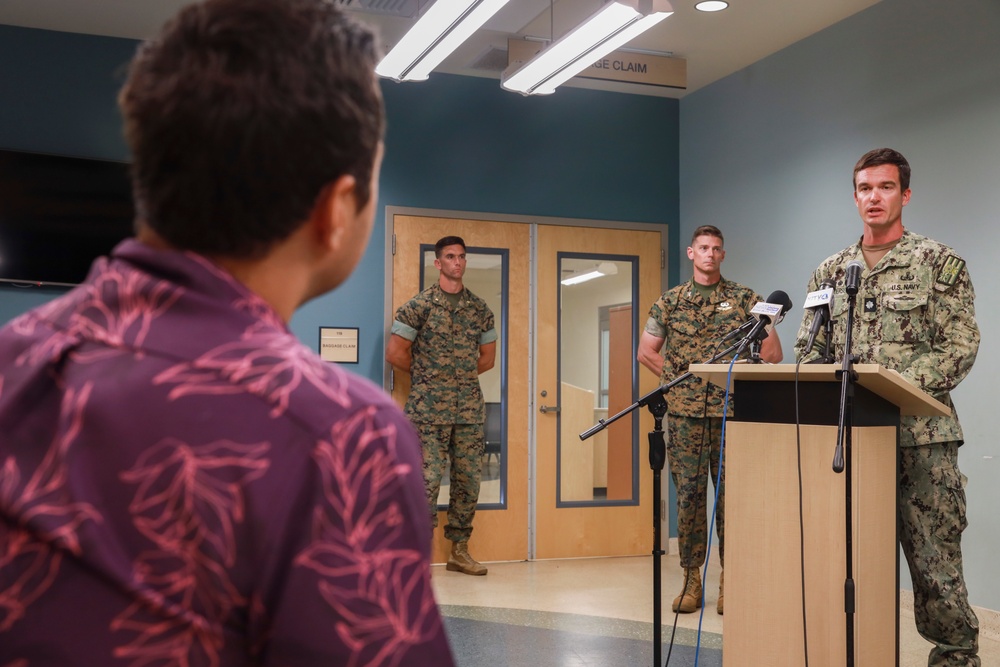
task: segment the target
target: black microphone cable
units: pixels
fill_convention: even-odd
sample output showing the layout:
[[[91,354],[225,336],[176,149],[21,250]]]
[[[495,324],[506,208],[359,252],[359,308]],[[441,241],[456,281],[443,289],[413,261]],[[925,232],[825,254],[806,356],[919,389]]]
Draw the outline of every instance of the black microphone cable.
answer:
[[[803,635],[804,667],[808,667],[809,663],[806,590],[805,565],[804,511],[803,494],[802,451],[800,427],[799,372],[802,361],[798,359],[795,366],[794,394],[797,467],[798,499],[800,544],[801,611],[802,615]]]
[[[712,534],[715,526],[717,509],[724,464],[725,444],[725,428],[727,420],[728,407],[733,368],[738,358],[738,353],[731,361],[728,369],[726,387],[723,402],[723,413],[721,425],[719,461],[717,476],[715,482],[713,508],[707,528],[707,541],[705,563],[705,573],[702,586],[703,600],[699,621],[695,655],[694,667],[698,667],[702,629],[702,623],[704,616],[704,585],[707,580],[707,571],[711,552]]]

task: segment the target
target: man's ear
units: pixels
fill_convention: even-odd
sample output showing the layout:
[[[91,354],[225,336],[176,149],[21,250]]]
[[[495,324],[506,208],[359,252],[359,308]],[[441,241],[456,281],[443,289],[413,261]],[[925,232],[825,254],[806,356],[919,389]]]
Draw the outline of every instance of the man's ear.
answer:
[[[312,214],[310,221],[316,232],[318,241],[327,251],[336,251],[340,249],[345,233],[350,225],[354,224],[357,216],[356,177],[344,174],[329,184],[322,190]]]

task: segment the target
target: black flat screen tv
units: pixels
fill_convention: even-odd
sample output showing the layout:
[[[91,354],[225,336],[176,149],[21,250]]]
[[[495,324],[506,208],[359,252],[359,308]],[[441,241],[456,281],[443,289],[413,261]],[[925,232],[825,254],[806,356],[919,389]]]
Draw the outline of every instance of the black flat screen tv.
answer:
[[[133,234],[134,211],[127,164],[123,162],[6,150],[0,150],[0,281],[31,285],[74,285],[83,281],[94,259],[109,252],[120,241]]]

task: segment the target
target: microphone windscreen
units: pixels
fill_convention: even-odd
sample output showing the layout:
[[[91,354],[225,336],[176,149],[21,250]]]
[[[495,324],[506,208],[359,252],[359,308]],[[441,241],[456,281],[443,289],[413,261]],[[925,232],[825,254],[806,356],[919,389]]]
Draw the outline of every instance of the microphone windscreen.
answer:
[[[845,270],[845,286],[847,293],[854,295],[859,291],[861,276],[864,266],[859,260],[852,260],[847,266]]]
[[[776,290],[767,297],[767,302],[780,305],[781,307],[781,315],[787,312],[792,306],[791,300],[787,293],[780,290]]]

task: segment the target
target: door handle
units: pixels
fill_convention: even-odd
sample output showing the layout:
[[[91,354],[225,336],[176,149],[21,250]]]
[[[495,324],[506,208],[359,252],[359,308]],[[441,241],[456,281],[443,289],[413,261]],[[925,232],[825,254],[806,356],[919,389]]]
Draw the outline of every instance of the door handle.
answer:
[[[543,414],[552,413],[556,413],[560,412],[560,408],[557,406],[549,406],[541,405],[538,410]]]

